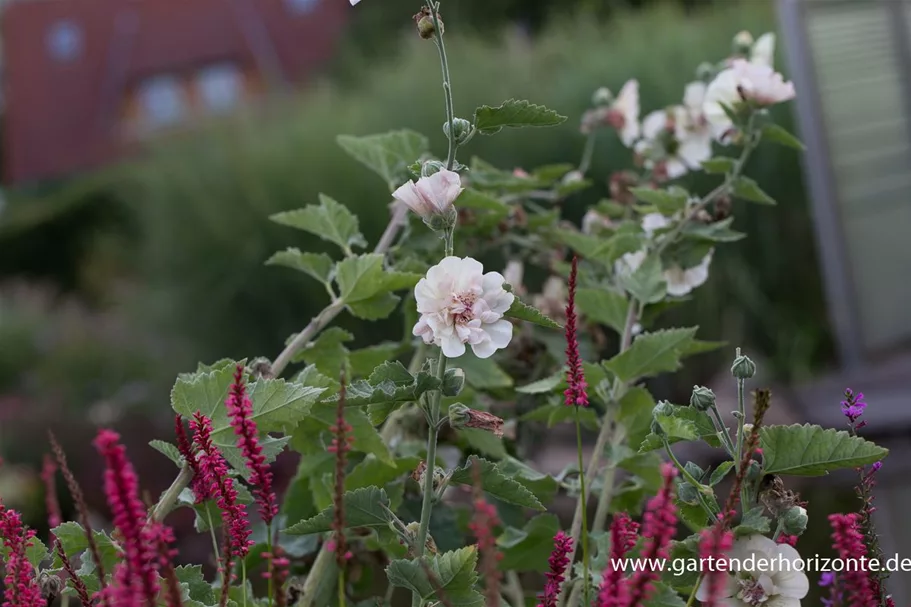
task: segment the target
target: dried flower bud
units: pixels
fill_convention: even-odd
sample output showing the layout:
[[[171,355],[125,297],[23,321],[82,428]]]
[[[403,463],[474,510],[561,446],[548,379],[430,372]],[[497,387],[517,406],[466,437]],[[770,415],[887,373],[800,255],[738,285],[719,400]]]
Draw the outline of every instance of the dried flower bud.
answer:
[[[436,32],[431,10],[425,6],[418,13],[414,15],[414,19],[419,35],[423,39],[432,39]],[[440,27],[440,34],[444,33],[444,28],[441,16],[438,12],[437,16]]]
[[[730,197],[726,195],[722,195],[716,199],[713,210],[714,220],[719,221],[725,219],[730,216],[732,209],[732,202]]]
[[[794,506],[785,512],[780,522],[782,533],[789,535],[800,535],[806,530],[808,522],[808,517],[806,509],[800,506]]]
[[[454,139],[455,143],[459,145],[467,141],[471,133],[472,127],[471,123],[468,120],[460,118],[453,118],[452,123],[448,122],[448,121],[443,124],[443,131],[447,138]]]
[[[441,389],[444,396],[451,397],[459,396],[465,384],[465,374],[463,370],[459,368],[446,369]]]
[[[739,348],[737,351],[737,355],[731,369],[732,375],[736,378],[742,380],[751,378],[755,375],[756,369],[756,365],[749,357],[740,354]]]
[[[594,92],[592,99],[592,105],[597,106],[607,106],[611,104],[614,99],[613,95],[609,89],[605,87],[601,87]]]
[[[439,172],[445,168],[445,164],[440,161],[436,160],[428,160],[422,164],[421,171],[421,177],[429,177]]]
[[[460,403],[455,403],[449,407],[449,423],[451,427],[455,429],[466,428],[475,428],[491,432],[496,436],[502,438],[503,434],[502,427],[504,423],[502,419],[487,412],[472,409]]]
[[[701,386],[694,386],[689,405],[700,411],[705,411],[715,406],[716,400],[715,395],[711,389]]]
[[[413,558],[417,556],[414,552],[413,547],[417,539],[419,531],[419,522],[412,522],[405,526],[404,533],[408,551],[406,556],[409,558]],[[438,554],[438,549],[431,535],[428,533],[425,545],[425,552],[431,556]]]
[[[423,481],[427,466],[426,461],[422,460],[411,474],[412,479],[419,483],[419,484],[423,485]]]

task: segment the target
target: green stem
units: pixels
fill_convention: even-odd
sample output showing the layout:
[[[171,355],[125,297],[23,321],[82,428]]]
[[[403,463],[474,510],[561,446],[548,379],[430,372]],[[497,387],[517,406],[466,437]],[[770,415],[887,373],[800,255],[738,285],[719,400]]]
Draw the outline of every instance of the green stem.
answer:
[[[243,599],[242,603],[243,607],[247,607],[247,600],[246,577],[246,559],[242,559],[241,563],[242,577],[242,587],[241,585]]]
[[[340,569],[337,581],[338,595],[338,603],[339,607],[345,607],[346,603],[345,588],[345,579],[344,570]]]
[[[744,379],[737,379],[738,391],[738,421],[737,444],[736,448],[737,452],[735,463],[742,462],[744,454],[744,446],[745,438],[744,434],[745,416]],[[746,500],[747,490],[747,485],[745,482],[741,487],[740,495],[741,503],[744,513],[748,509],[748,503]],[[737,356],[741,355],[739,347],[737,350]]]
[[[507,590],[509,595],[509,599],[513,606],[514,607],[525,607],[525,595],[518,575],[515,571],[511,570],[505,573]]]
[[[582,537],[583,583],[584,605],[590,605],[589,588],[589,559],[588,542],[589,538],[587,522],[586,486],[585,480],[580,416],[578,406],[576,406],[575,413],[575,419],[577,446],[577,450],[581,491],[580,500],[583,513],[582,522]]]
[[[211,514],[209,504],[210,503],[206,502],[205,507],[206,515],[213,547],[213,553],[216,563],[220,561],[219,549],[217,539],[215,533],[215,528]]]
[[[590,167],[594,151],[595,137],[595,132],[591,132],[587,137],[582,157],[579,165],[578,170],[583,176],[587,173]]]
[[[724,447],[728,453],[736,462],[737,458],[734,446],[727,429],[716,406],[712,405],[710,409],[714,419]]]
[[[686,607],[692,607],[695,601],[697,592],[700,586],[703,579],[704,575],[700,573],[696,583],[693,588],[689,597],[686,604]]]
[[[302,591],[302,596],[297,607],[322,607],[314,605],[321,583],[328,577],[335,573],[331,566],[334,562],[335,556],[334,551],[327,550],[324,545],[313,564],[304,584]]]
[[[703,484],[693,477],[680,462],[671,449],[666,437],[662,436],[665,449],[669,457],[678,469],[686,481],[692,485],[697,491],[697,496],[700,504],[706,513],[709,519],[715,521],[717,517],[715,513],[707,501],[702,489]]]
[[[272,523],[271,519],[267,526],[267,535],[266,539],[267,547],[267,551],[270,556],[270,575],[268,579],[268,587],[269,607],[273,607],[274,593],[273,581],[275,573],[273,567],[275,556],[272,551],[273,550],[272,541]]]
[[[593,533],[597,533],[604,530],[605,528],[610,505],[613,495],[614,483],[617,467],[614,462],[608,462],[605,468],[602,484],[602,492],[599,498],[592,528]],[[626,432],[623,426],[618,424],[614,424],[614,429],[609,443],[611,447],[611,452],[615,451],[616,447],[622,443],[626,436]]]
[[[446,170],[452,170],[455,162],[457,145],[454,134],[454,111],[451,86],[451,82],[446,51],[438,11],[438,3],[430,0],[427,3],[433,21],[435,34],[434,39],[439,52],[441,65],[447,122],[449,126],[448,147]]]
[[[194,474],[188,465],[184,465],[181,469],[178,475],[153,508],[150,517],[152,521],[161,522],[173,508],[176,503],[180,493],[188,486]]]

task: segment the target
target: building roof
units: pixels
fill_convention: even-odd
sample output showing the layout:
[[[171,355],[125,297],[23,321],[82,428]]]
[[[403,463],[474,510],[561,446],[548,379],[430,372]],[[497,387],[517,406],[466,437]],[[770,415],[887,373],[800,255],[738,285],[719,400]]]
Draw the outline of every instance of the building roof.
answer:
[[[33,0],[13,2],[5,6],[0,24],[4,61],[3,182],[20,183],[60,177],[112,160],[123,148],[120,126],[125,92],[142,80],[156,74],[178,74],[218,62],[228,61],[258,73],[265,82],[278,86],[300,83],[330,56],[346,18],[348,3],[337,0],[110,0]]]

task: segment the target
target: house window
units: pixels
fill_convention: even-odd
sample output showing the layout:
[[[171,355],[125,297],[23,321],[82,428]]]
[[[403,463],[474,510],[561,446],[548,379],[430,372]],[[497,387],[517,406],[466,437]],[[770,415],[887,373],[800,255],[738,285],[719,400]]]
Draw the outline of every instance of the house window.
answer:
[[[204,109],[210,112],[224,112],[235,108],[241,100],[243,89],[242,75],[235,65],[223,64],[206,68],[197,75],[197,83],[199,98]]]
[[[308,14],[314,10],[319,3],[319,0],[285,0],[288,11],[293,14],[300,15]]]
[[[55,23],[48,29],[46,41],[49,55],[55,60],[59,62],[69,62],[74,60],[79,56],[82,46],[82,32],[78,25],[70,20],[63,20]]]
[[[151,128],[160,128],[175,124],[184,118],[187,110],[187,102],[185,94],[178,79],[172,76],[158,76],[145,81],[139,88],[138,97],[143,124]]]

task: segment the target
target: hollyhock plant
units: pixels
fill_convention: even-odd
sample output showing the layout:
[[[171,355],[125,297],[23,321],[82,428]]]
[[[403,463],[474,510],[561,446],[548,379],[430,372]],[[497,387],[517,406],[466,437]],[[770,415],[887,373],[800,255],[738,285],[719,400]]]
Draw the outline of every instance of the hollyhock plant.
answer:
[[[513,325],[502,317],[514,302],[515,296],[504,289],[505,278],[498,272],[483,273],[483,264],[469,257],[461,258],[450,256],[428,270],[426,276],[419,281],[414,292],[420,318],[413,328],[413,334],[422,338],[424,343],[438,345],[446,357],[455,358],[462,356],[468,344],[478,358],[489,358],[496,350],[507,347],[512,337]]]
[[[766,425],[772,394],[757,383],[757,365],[738,347],[730,364],[733,415],[722,415],[714,391],[699,386],[677,405],[651,394],[658,388],[672,399],[674,382],[661,377],[682,367],[692,355],[720,347],[726,336],[674,325],[667,308],[700,304],[700,289],[727,243],[739,239],[741,205],[772,200],[745,172],[759,146],[796,143],[766,108],[794,97],[796,89],[771,67],[775,36],[738,36],[733,58],[711,57],[679,78],[684,90],[640,108],[638,79],[592,84],[591,107],[582,115],[577,157],[519,170],[486,162],[471,145],[527,127],[552,127],[568,119],[556,110],[520,98],[469,109],[451,74],[469,74],[470,66],[451,67],[438,1],[418,2],[416,46],[440,65],[440,137],[405,130],[337,138],[341,147],[386,186],[358,193],[371,210],[369,231],[348,205],[324,194],[305,207],[275,214],[275,223],[305,233],[299,244],[321,239],[319,251],[279,250],[267,263],[292,268],[313,287],[301,305],[300,327],[272,352],[247,352],[250,358],[206,361],[178,376],[170,393],[175,437],[150,443],[174,474],[171,484],[140,495],[139,480],[116,433],[103,429],[97,437],[112,520],[95,523],[61,446],[52,438],[53,451],[79,517],[53,528],[54,556],[9,512],[2,516],[7,605],[37,607],[65,573],[67,597],[85,607],[215,606],[332,607],[373,604],[525,606],[533,595],[541,607],[645,607],[652,605],[795,607],[807,593],[807,578],[797,571],[714,570],[701,565],[700,558],[727,563],[747,554],[797,561],[794,543],[815,513],[789,486],[791,476],[821,476],[846,468],[861,473],[859,512],[832,518],[837,555],[879,554],[871,521],[874,481],[887,451],[860,436],[864,399],[853,391],[844,395],[848,432],[811,424]],[[884,577],[840,574],[831,587],[840,607],[891,607]],[[575,425],[575,459],[559,446],[562,423]],[[184,537],[172,542],[170,519],[196,518]],[[178,540],[187,561],[208,547],[198,563],[174,568],[171,560]],[[369,341],[368,323],[382,323],[383,342]],[[425,70],[416,76],[424,88],[437,89]],[[255,502],[262,520],[251,523],[247,509]],[[625,160],[600,156],[608,148],[625,153]],[[376,214],[389,210],[387,226],[374,225]],[[687,570],[679,575],[665,565],[682,561]],[[556,517],[560,503],[570,504],[566,519]],[[288,466],[297,466],[290,478],[277,477]],[[49,481],[45,503],[56,501]],[[194,544],[195,532],[211,536]]]

